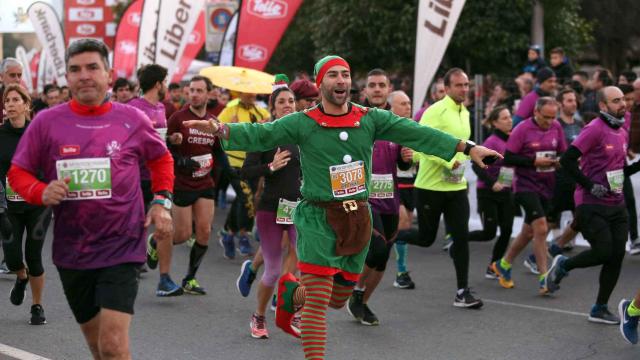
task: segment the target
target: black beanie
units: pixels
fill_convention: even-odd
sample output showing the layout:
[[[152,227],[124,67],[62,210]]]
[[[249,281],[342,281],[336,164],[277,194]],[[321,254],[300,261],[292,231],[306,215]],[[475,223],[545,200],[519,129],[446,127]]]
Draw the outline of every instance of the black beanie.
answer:
[[[536,74],[536,77],[538,84],[542,83],[550,78],[554,77],[556,76],[554,72],[551,68],[547,67],[542,67],[544,68],[539,69]]]

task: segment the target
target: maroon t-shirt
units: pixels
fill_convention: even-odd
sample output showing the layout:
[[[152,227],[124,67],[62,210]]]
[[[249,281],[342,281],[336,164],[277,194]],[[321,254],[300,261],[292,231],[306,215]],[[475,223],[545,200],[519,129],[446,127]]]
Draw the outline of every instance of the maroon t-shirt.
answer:
[[[200,117],[193,113],[188,106],[175,112],[168,120],[168,136],[179,131],[182,135],[183,139],[181,145],[174,145],[174,151],[183,156],[186,156],[200,163],[201,168],[193,172],[189,172],[182,168],[176,166],[175,173],[174,191],[178,190],[185,191],[193,191],[202,190],[214,187],[214,182],[210,174],[214,166],[215,157],[214,151],[217,141],[217,137],[209,133],[205,133],[193,128],[187,128],[182,123],[188,120],[206,120],[211,117],[207,112],[204,117]]]

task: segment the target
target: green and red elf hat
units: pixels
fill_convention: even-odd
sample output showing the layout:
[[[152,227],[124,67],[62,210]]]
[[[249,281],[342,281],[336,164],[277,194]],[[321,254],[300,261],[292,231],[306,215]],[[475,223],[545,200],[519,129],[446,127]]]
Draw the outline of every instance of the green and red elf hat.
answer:
[[[272,92],[280,88],[288,88],[289,79],[286,74],[276,74],[275,77],[274,82],[272,85]]]
[[[342,58],[338,56],[334,55],[329,55],[324,57],[317,62],[314,67],[314,72],[316,84],[319,89],[325,74],[330,68],[337,65],[341,65],[345,67],[350,70],[349,64]]]

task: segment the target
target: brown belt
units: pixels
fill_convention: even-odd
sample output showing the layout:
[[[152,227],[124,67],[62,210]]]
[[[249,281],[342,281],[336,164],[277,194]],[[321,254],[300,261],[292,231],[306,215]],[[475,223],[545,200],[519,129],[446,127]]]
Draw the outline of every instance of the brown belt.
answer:
[[[336,237],[336,248],[335,253],[339,256],[346,256],[358,254],[367,246],[371,236],[371,220],[368,201],[359,200],[347,200],[343,201],[321,202],[309,202],[313,205],[325,209],[327,221],[335,233]]]

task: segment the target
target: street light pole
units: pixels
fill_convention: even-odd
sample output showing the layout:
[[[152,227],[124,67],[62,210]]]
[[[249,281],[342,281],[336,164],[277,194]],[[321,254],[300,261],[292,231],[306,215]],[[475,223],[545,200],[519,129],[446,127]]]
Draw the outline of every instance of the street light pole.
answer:
[[[531,30],[531,34],[532,44],[538,44],[541,48],[541,56],[544,57],[544,9],[541,0],[534,0],[533,11]]]

